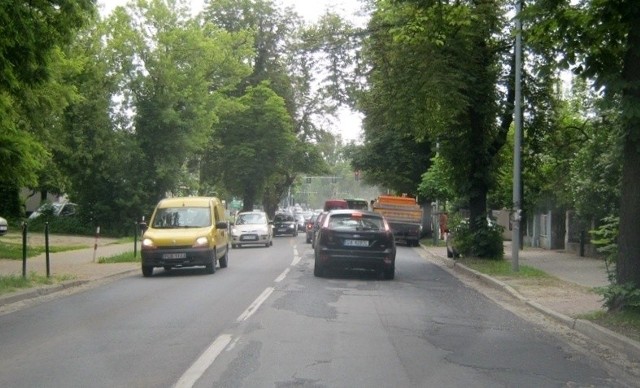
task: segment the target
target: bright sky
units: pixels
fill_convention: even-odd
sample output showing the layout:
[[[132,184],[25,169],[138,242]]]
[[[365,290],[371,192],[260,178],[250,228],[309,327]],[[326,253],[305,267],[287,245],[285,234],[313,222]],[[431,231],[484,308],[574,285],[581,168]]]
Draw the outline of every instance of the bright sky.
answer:
[[[361,5],[360,0],[275,0],[284,7],[293,6],[297,13],[310,22],[315,22],[324,12],[327,9],[340,14],[354,21],[363,19],[358,16]],[[334,124],[333,133],[340,133],[344,141],[356,140],[360,140],[361,132],[362,120],[360,115],[347,109],[341,109],[336,120],[333,120]],[[98,6],[102,8],[102,13],[109,13],[114,8],[118,6],[127,4],[130,0],[98,0]],[[202,9],[203,0],[193,0],[190,2],[193,9]]]

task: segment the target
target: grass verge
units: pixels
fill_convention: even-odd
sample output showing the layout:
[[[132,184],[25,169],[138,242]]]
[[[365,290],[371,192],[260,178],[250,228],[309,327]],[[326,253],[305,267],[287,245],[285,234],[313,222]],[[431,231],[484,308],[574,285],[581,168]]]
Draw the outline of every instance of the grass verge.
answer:
[[[101,264],[118,263],[136,263],[141,261],[139,251],[135,258],[132,251],[124,252],[124,253],[108,257],[100,257],[97,262]]]
[[[44,285],[50,285],[73,279],[73,276],[69,275],[64,275],[48,277],[31,272],[25,278],[20,275],[0,275],[0,295],[13,292],[22,289],[26,289]]]
[[[551,276],[541,270],[529,266],[519,265],[519,272],[513,272],[511,261],[501,260],[473,259],[474,258],[461,258],[456,260],[457,262],[477,271],[491,276],[506,277],[531,278],[550,278]]]
[[[21,260],[23,256],[23,247],[21,243],[19,244],[0,242],[0,259]],[[55,246],[49,246],[49,252],[52,253],[82,249],[87,247],[83,245],[57,245]],[[37,246],[29,245],[27,247],[26,254],[27,258],[36,256],[45,253],[45,246]]]
[[[629,311],[617,311],[599,312],[579,317],[579,318],[587,320],[613,331],[621,334],[640,342],[640,311],[636,310],[631,310]]]

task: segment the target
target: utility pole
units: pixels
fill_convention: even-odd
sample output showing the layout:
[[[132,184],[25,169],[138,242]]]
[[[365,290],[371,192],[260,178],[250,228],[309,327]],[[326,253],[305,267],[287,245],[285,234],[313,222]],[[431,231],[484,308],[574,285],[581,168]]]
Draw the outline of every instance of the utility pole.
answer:
[[[519,272],[520,227],[521,209],[521,156],[522,132],[522,108],[521,104],[522,96],[521,86],[522,50],[522,25],[520,17],[521,9],[522,5],[520,0],[516,0],[515,28],[516,32],[515,41],[515,89],[514,122],[515,127],[514,140],[513,179],[513,211],[514,209],[512,224],[512,271]]]

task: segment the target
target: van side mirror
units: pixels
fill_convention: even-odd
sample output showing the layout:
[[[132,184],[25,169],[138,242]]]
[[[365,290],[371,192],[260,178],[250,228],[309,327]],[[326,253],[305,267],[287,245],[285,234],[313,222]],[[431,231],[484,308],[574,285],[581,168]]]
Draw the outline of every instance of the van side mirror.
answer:
[[[229,227],[229,223],[226,221],[220,221],[216,223],[216,228],[219,229],[228,229]]]

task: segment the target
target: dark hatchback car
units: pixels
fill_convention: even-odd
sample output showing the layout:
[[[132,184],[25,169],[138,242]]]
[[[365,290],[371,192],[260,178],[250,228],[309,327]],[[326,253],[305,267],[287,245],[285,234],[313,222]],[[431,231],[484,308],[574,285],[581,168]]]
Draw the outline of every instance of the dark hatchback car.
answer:
[[[296,219],[293,214],[289,213],[276,213],[273,220],[273,236],[286,235],[297,236],[298,232],[298,224]]]
[[[348,269],[367,269],[374,270],[383,275],[385,279],[393,279],[395,275],[395,266],[396,248],[393,234],[386,220],[381,214],[362,210],[349,209],[345,210],[334,210],[328,213],[324,218],[317,233],[314,250],[315,254],[314,276],[324,276],[327,269],[337,268]]]

